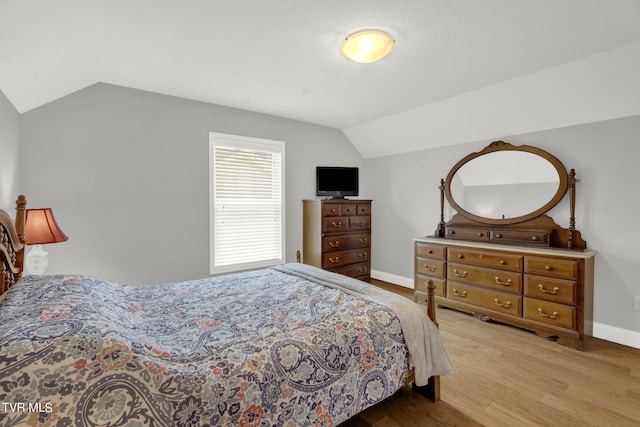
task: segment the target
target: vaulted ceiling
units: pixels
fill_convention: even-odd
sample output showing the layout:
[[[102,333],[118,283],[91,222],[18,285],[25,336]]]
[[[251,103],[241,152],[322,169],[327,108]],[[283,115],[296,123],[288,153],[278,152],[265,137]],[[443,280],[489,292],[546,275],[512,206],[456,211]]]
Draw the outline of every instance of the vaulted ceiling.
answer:
[[[0,0],[0,88],[21,113],[98,82],[103,82],[285,117],[341,129],[366,158],[455,143],[636,114],[640,113],[640,2],[633,0],[386,0],[270,0]],[[384,29],[396,36],[396,47],[384,60],[370,64],[357,64],[346,59],[338,52],[339,41],[351,31],[372,27]]]

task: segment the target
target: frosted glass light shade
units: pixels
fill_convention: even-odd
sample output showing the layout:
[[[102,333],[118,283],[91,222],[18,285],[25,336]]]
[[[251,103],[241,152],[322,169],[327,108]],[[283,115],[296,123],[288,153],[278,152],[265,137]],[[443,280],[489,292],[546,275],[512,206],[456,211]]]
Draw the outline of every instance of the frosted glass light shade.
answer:
[[[394,46],[396,40],[389,33],[379,30],[363,30],[351,34],[342,41],[340,49],[344,56],[356,62],[363,63],[369,63],[379,60],[388,54]]]

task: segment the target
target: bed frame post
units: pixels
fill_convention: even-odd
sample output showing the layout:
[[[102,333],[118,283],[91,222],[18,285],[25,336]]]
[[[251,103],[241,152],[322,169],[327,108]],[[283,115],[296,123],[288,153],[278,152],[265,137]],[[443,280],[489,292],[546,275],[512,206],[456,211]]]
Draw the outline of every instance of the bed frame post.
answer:
[[[418,391],[432,401],[436,402],[440,400],[440,376],[432,376],[429,380],[428,384],[424,386],[417,386],[414,381],[412,384],[412,388]],[[428,296],[427,303],[427,313],[429,317],[438,328],[438,323],[436,319],[436,315],[435,292],[436,286],[432,279],[427,281],[427,292]]]
[[[18,237],[21,243],[25,244],[25,232],[26,210],[26,205],[27,203],[25,195],[19,195],[16,201],[16,213],[15,226]]]
[[[25,242],[26,200],[25,196],[20,195],[16,202],[16,213],[15,220],[8,214],[4,210],[0,210],[0,295],[4,293],[20,279],[22,274],[24,263]]]
[[[435,293],[436,285],[433,280],[428,280],[427,289],[428,297],[427,304],[428,316],[439,329],[439,325],[436,318],[436,314]],[[421,390],[426,396],[426,397],[435,402],[440,401],[440,376],[432,376],[429,380],[428,384]]]
[[[435,293],[436,285],[433,280],[429,279],[427,283],[427,292],[428,296],[427,303],[427,313],[429,317],[438,328],[439,326],[436,318],[436,314]]]
[[[23,245],[22,250],[18,251],[16,255],[16,265],[20,270],[21,273],[24,268],[24,261],[26,249],[25,240],[26,209],[26,205],[27,203],[25,195],[19,195],[16,201],[16,211],[15,226],[19,241]]]

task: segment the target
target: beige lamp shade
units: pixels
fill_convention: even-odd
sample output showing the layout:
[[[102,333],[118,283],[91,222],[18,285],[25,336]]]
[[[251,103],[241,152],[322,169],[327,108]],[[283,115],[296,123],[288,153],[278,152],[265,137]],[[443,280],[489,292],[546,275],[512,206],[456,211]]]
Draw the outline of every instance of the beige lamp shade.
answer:
[[[380,30],[363,30],[351,34],[342,41],[340,49],[344,56],[356,62],[363,63],[368,63],[378,61],[389,53],[395,45],[395,38],[388,33]]]
[[[25,240],[27,245],[45,244],[61,242],[68,240],[68,238],[61,230],[56,221],[51,208],[40,208],[36,209],[26,209]]]

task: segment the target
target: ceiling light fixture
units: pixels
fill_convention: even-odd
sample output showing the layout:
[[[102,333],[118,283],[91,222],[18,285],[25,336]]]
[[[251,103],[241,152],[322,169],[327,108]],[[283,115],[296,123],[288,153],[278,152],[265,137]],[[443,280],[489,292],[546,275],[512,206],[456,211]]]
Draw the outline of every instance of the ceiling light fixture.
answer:
[[[356,62],[363,63],[367,63],[374,62],[381,59],[389,53],[393,47],[395,43],[394,37],[385,31],[377,30],[362,30],[349,35],[342,40],[340,50],[344,56]]]

